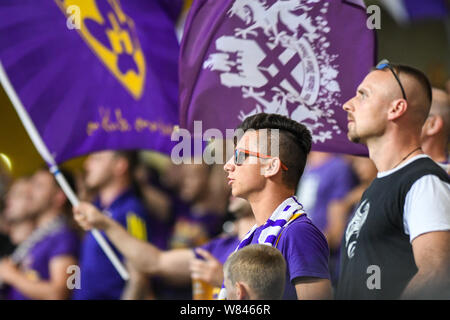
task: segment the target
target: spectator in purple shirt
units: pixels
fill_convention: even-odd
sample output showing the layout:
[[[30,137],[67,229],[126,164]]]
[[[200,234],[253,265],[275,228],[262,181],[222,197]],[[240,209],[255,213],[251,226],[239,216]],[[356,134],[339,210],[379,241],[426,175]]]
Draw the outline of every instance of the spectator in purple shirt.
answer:
[[[233,195],[247,199],[251,205],[257,224],[240,244],[238,250],[250,244],[258,243],[271,245],[280,250],[286,261],[287,267],[286,277],[289,281],[285,289],[285,298],[289,291],[294,291],[299,299],[326,299],[331,298],[331,287],[328,266],[329,249],[325,237],[306,215],[305,211],[294,195],[299,181],[303,173],[307,157],[311,147],[311,136],[308,130],[301,124],[281,115],[260,113],[245,119],[238,129],[244,134],[237,142],[234,155],[224,166]],[[220,298],[226,298],[226,290],[223,286]]]
[[[104,150],[89,155],[84,164],[86,175],[85,179],[87,187],[98,191],[98,195],[93,204],[100,210],[126,228],[129,235],[148,242],[152,237],[153,222],[133,185],[134,181],[133,177],[134,169],[138,161],[137,153],[133,151],[123,151]],[[131,299],[132,297],[145,296],[149,290],[150,285],[148,277],[134,270],[130,271],[130,279],[127,283],[122,279],[111,263],[103,252],[91,233],[87,233],[83,238],[80,252],[81,288],[74,291],[73,300],[104,300]],[[121,255],[117,257],[123,260]]]
[[[334,201],[342,200],[351,190],[356,185],[357,180],[349,162],[342,157],[330,153],[318,152],[311,152],[308,157],[308,161],[297,191],[297,197],[304,207],[312,221],[328,239],[328,234],[334,226],[330,224],[329,215],[329,205]],[[339,276],[337,267],[339,260],[339,246],[333,246],[328,242],[330,249],[330,269],[333,285],[335,286]]]
[[[67,285],[68,275],[67,271],[70,266],[77,264],[79,240],[75,231],[70,228],[67,220],[63,213],[68,211],[68,202],[64,193],[58,186],[53,176],[46,170],[42,169],[36,172],[31,179],[30,210],[36,218],[37,227],[33,232],[16,250],[10,259],[2,260],[0,264],[0,278],[12,287],[9,295],[9,299],[68,299],[71,293]],[[65,173],[67,180],[71,181],[69,174]]]

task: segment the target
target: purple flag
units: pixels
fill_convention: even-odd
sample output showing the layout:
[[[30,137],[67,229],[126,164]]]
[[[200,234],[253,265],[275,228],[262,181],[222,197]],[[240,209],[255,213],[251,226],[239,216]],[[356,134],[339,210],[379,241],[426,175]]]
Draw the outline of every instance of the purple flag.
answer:
[[[172,146],[170,139],[174,126],[178,124],[178,61],[179,47],[176,37],[172,11],[168,12],[169,7],[166,1],[135,0],[131,1],[107,0],[58,0],[46,1],[24,0],[1,0],[0,5],[0,60],[14,88],[48,149],[58,163],[77,156],[103,149],[151,149],[170,154]],[[174,7],[180,9],[181,1],[173,1]]]
[[[446,0],[429,0],[425,1],[421,0],[381,0],[380,2],[390,13],[395,20],[400,24],[406,24],[415,21],[428,19],[437,20],[444,20],[449,18],[449,11],[450,5],[446,4]]]
[[[362,1],[275,0],[195,0],[187,19],[180,57],[180,126],[192,131],[194,120],[202,120],[203,129],[217,128],[223,132],[227,129],[235,128],[246,116],[261,112],[283,114],[306,125],[313,134],[313,150],[354,154],[368,154],[364,146],[351,143],[347,138],[347,114],[342,109],[343,103],[355,94],[357,86],[375,63],[375,33],[366,26],[367,15]]]

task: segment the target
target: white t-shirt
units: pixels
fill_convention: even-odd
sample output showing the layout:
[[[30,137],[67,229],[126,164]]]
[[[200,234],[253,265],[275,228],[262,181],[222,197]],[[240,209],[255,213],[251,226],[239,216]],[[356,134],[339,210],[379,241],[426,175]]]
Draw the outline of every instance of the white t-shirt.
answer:
[[[442,181],[436,175],[425,175],[414,183],[407,194],[405,199],[403,220],[404,228],[404,232],[410,236],[410,242],[419,235],[429,232],[450,230],[450,184]],[[410,159],[402,165],[391,170],[377,173],[377,177],[380,178],[387,176],[399,170],[412,162],[421,158],[429,157],[426,155],[419,155]]]

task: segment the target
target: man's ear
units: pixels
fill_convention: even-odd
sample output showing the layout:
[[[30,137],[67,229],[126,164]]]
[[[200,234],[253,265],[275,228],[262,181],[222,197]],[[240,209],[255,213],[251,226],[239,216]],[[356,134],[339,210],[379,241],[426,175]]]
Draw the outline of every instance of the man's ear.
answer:
[[[269,159],[265,167],[264,176],[267,178],[274,176],[281,170],[281,162],[279,158],[278,157],[274,157]]]
[[[388,111],[388,120],[395,120],[402,116],[407,110],[408,109],[408,105],[405,99],[397,99],[392,101]]]
[[[246,287],[243,283],[238,281],[238,282],[235,283],[236,293],[236,299],[239,300],[250,300],[250,297],[248,291]]]
[[[433,115],[433,116],[428,117],[425,123],[424,124],[424,129],[427,136],[432,136],[438,133],[442,130],[444,123],[442,117],[437,115]]]

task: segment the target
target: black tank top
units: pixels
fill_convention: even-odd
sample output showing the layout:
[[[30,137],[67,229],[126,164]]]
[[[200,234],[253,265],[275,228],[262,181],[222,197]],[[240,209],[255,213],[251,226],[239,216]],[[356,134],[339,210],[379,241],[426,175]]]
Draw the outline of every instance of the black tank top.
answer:
[[[403,214],[406,195],[415,181],[426,175],[434,175],[444,182],[450,183],[449,175],[430,158],[420,158],[393,173],[381,178],[376,178],[364,193],[356,210],[346,229],[341,245],[341,256],[340,275],[336,297],[338,299],[398,299],[417,270],[409,237],[404,231]],[[374,278],[375,272],[379,272],[379,284],[374,287]]]

